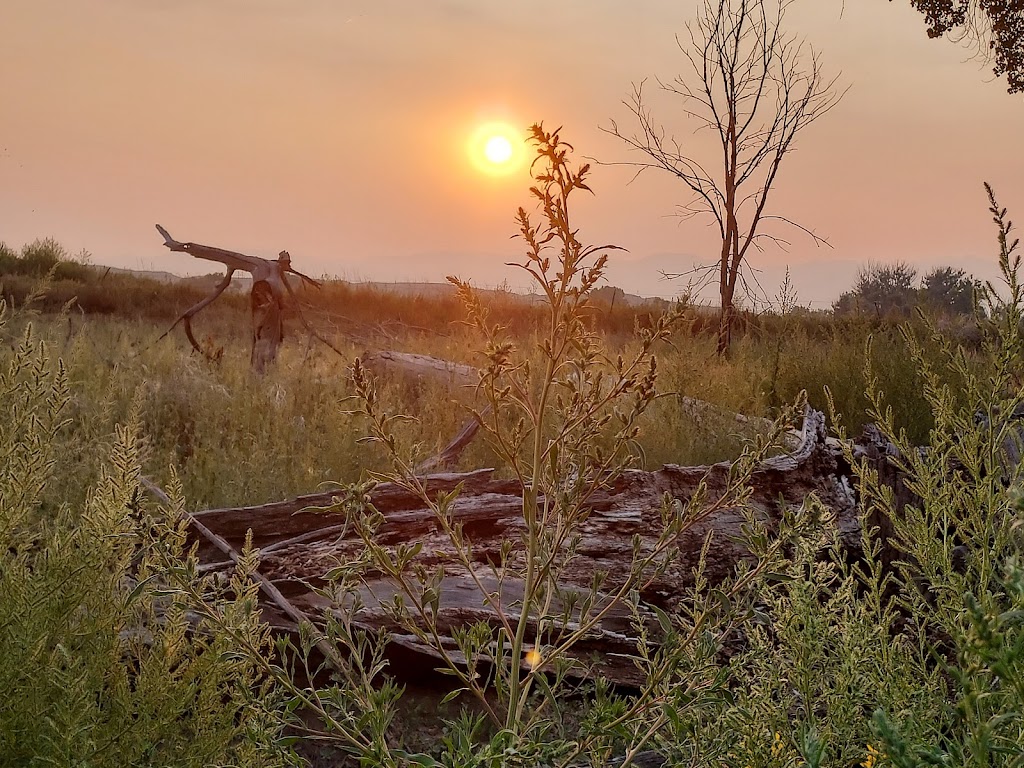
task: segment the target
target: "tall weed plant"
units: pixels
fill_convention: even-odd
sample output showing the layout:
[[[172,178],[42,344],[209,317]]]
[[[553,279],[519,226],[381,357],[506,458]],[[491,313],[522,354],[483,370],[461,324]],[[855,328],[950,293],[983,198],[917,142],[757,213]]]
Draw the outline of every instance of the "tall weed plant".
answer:
[[[1020,466],[1024,296],[1018,277],[1020,264],[1009,221],[989,190],[1004,286],[989,285],[979,297],[980,348],[949,339],[927,322],[903,326],[906,354],[921,373],[921,394],[929,406],[933,426],[923,447],[896,420],[869,348],[866,376],[870,418],[877,422],[886,471],[845,440],[845,458],[852,468],[861,526],[860,544],[841,538],[831,514],[810,499],[803,505],[813,524],[797,531],[782,524],[776,536],[790,539],[771,576],[754,584],[747,621],[738,628],[738,647],[725,666],[706,665],[704,690],[712,690],[721,674],[720,694],[693,708],[690,685],[680,689],[670,728],[661,734],[659,750],[677,765],[783,768],[789,766],[1019,766],[1024,764],[1024,640],[1022,612]],[[899,489],[889,479],[897,471]]]
[[[64,363],[51,357],[29,323],[11,350],[0,357],[0,692],[0,764],[7,766],[186,766],[280,764],[287,758],[263,706],[249,706],[270,697],[267,681],[247,658],[233,654],[228,638],[197,618],[171,588],[173,570],[196,574],[197,561],[186,552],[181,500],[159,511],[144,501],[140,491],[138,419],[133,417],[112,432],[81,505],[60,504],[43,508],[48,486],[63,469],[61,434],[71,429],[68,416],[73,393]],[[251,590],[239,583],[233,596],[207,591],[207,599],[222,604],[234,630],[266,648],[268,631],[259,619]],[[0,299],[0,334],[10,319],[5,303]]]
[[[661,739],[674,715],[679,690],[686,689],[702,704],[725,696],[723,675],[712,670],[725,638],[735,632],[756,584],[781,563],[785,539],[771,540],[765,521],[748,520],[753,561],[742,565],[734,580],[712,596],[698,573],[694,606],[677,618],[641,605],[639,589],[674,560],[678,538],[697,521],[724,507],[744,506],[751,471],[768,452],[771,441],[761,441],[732,467],[727,487],[712,495],[703,483],[686,503],[668,501],[650,513],[660,524],[660,536],[648,547],[636,539],[620,573],[599,573],[588,586],[562,580],[579,553],[581,526],[590,513],[589,501],[635,461],[643,414],[655,399],[658,367],[653,348],[668,339],[679,313],[667,314],[642,334],[629,354],[608,353],[587,321],[590,294],[603,276],[609,247],[585,246],[572,223],[569,201],[586,187],[587,166],[575,168],[560,133],[535,126],[531,132],[537,151],[531,192],[541,212],[539,224],[522,208],[517,216],[527,253],[521,265],[545,297],[546,319],[535,352],[523,354],[488,313],[469,284],[453,278],[484,347],[479,384],[485,405],[472,412],[494,451],[523,490],[521,533],[505,542],[496,562],[479,563],[470,537],[452,515],[458,493],[435,495],[414,472],[415,460],[395,430],[409,420],[386,407],[372,378],[357,360],[352,372],[355,392],[369,427],[368,438],[390,456],[394,469],[382,475],[420,498],[450,542],[451,555],[441,566],[422,563],[419,543],[383,545],[375,535],[383,518],[366,502],[367,485],[349,487],[343,506],[365,546],[362,557],[334,568],[320,593],[343,610],[326,613],[321,630],[305,624],[299,645],[282,644],[280,658],[307,669],[321,649],[335,681],[329,688],[301,687],[287,663],[267,666],[292,696],[288,711],[311,710],[322,726],[315,738],[328,740],[361,765],[483,766],[602,765],[617,754],[620,766],[630,765]],[[431,648],[454,685],[442,703],[455,702],[463,714],[444,720],[445,737],[431,748],[415,750],[395,734],[403,691],[390,680],[385,651],[389,636],[357,630],[361,588],[367,578],[390,580],[398,594],[386,607],[397,628]],[[639,692],[617,692],[575,648],[615,608],[629,611],[640,639],[635,660],[648,679]],[[441,640],[448,633],[441,582],[456,573],[475,586],[481,603],[492,608],[493,620],[449,629],[455,646]],[[790,525],[795,531],[808,525],[808,515],[796,510]]]
[[[1021,417],[1024,401],[1024,289],[1020,281],[1020,251],[1007,213],[986,185],[997,236],[1002,285],[987,284],[976,298],[980,350],[968,350],[935,332],[922,339],[908,332],[907,345],[925,380],[924,392],[936,421],[925,450],[916,450],[904,432],[893,428],[891,413],[874,377],[868,391],[883,434],[896,447],[897,463],[915,500],[900,508],[870,472],[860,475],[866,502],[882,511],[893,524],[884,544],[893,551],[899,610],[907,617],[905,630],[930,650],[932,666],[943,673],[948,693],[942,706],[923,709],[878,708],[873,723],[892,766],[1024,766],[1024,598],[1021,569],[1024,542],[1021,497]],[[950,381],[961,383],[961,391],[949,385]]]

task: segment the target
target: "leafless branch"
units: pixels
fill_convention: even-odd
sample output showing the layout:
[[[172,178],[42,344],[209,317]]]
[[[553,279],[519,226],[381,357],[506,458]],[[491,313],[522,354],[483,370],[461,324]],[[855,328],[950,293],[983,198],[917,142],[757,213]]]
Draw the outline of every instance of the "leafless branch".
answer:
[[[185,311],[157,341],[167,336],[181,322],[189,342],[196,351],[206,354],[194,337],[191,326],[191,318],[215,301],[228,287],[236,270],[243,270],[250,273],[253,281],[252,296],[253,302],[253,368],[261,373],[265,365],[276,357],[278,346],[283,335],[282,324],[285,294],[290,298],[300,321],[309,334],[343,357],[343,353],[310,325],[303,314],[301,306],[287,278],[287,274],[294,274],[304,283],[320,289],[321,283],[291,267],[291,258],[287,251],[280,251],[279,259],[275,261],[201,244],[177,241],[161,224],[156,224],[156,228],[164,239],[164,245],[172,251],[188,253],[195,257],[224,264],[227,272],[212,294]],[[267,291],[259,291],[260,299],[267,306],[273,306],[275,310],[257,313],[255,304],[258,291],[261,287]]]
[[[158,342],[170,334],[179,323],[183,323],[186,336],[194,349],[205,355],[206,353],[197,342],[193,334],[190,321],[197,313],[211,304],[222,294],[230,284],[235,270],[229,266],[223,279],[216,287],[213,293],[188,309],[153,343]]]
[[[638,175],[649,169],[665,170],[681,180],[694,198],[680,209],[680,219],[709,214],[722,238],[720,257],[702,277],[717,271],[721,301],[719,353],[729,350],[735,292],[753,287],[764,293],[755,276],[743,276],[750,247],[760,250],[766,242],[786,249],[791,243],[777,234],[763,231],[763,224],[774,221],[789,225],[810,236],[815,245],[828,245],[827,241],[787,217],[768,213],[766,208],[784,158],[794,148],[797,135],[839,103],[847,91],[837,89],[838,77],[826,78],[817,51],[784,29],[784,17],[791,0],[699,0],[696,18],[676,40],[688,70],[670,81],[657,80],[659,91],[677,103],[685,120],[698,131],[710,130],[716,137],[721,159],[713,173],[707,159],[697,159],[695,151],[673,136],[654,117],[641,81],[624,103],[637,129],[633,133],[624,130],[613,120],[605,130],[642,159],[617,164],[635,167]]]

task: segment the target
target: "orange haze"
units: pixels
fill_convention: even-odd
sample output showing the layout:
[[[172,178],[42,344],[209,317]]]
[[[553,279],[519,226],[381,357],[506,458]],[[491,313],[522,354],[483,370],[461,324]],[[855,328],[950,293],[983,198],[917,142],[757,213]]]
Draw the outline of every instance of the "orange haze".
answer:
[[[683,69],[673,32],[682,29],[694,4],[656,0],[642,5],[596,1],[492,3],[464,0],[429,3],[394,0],[4,0],[0,70],[0,239],[13,246],[51,235],[73,250],[88,249],[97,263],[195,273],[210,267],[165,251],[152,225],[159,220],[177,237],[270,256],[287,247],[303,271],[378,280],[438,280],[451,271],[485,284],[525,282],[503,263],[518,255],[512,216],[517,206],[528,203],[526,170],[508,175],[479,173],[465,147],[476,127],[490,121],[560,125],[580,154],[611,162],[629,159],[621,145],[598,129],[612,118],[627,121],[621,101],[641,78],[670,78]],[[783,169],[772,207],[828,237],[835,249],[818,249],[799,236],[788,254],[770,250],[754,257],[770,294],[790,264],[801,302],[825,306],[849,285],[859,263],[900,258],[923,268],[948,263],[987,277],[994,273],[994,246],[981,181],[991,181],[1004,204],[1024,224],[1024,103],[951,41],[927,41],[921,17],[903,0],[802,0],[791,7],[790,26],[819,48],[827,68],[853,87],[838,108],[810,128]],[[659,270],[681,271],[714,255],[713,233],[699,221],[679,222],[672,213],[689,198],[673,179],[644,176],[632,184],[626,169],[597,166],[591,180],[596,196],[581,203],[576,214],[586,242],[614,242],[629,250],[613,257],[610,281],[634,293],[672,295],[679,286],[659,279]],[[689,135],[669,103],[659,113]]]

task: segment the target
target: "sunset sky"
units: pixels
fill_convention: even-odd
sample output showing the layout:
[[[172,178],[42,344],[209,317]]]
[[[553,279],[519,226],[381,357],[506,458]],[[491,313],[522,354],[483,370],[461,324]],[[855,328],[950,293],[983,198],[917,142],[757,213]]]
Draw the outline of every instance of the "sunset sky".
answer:
[[[502,265],[520,254],[513,217],[518,205],[529,205],[527,171],[495,175],[480,161],[481,125],[505,123],[525,133],[531,121],[560,126],[580,154],[608,163],[631,159],[623,144],[600,130],[613,119],[628,127],[627,97],[634,82],[679,74],[684,64],[674,38],[694,13],[693,1],[480,0],[2,0],[0,64],[0,239],[13,247],[51,235],[73,252],[86,248],[95,263],[199,275],[212,266],[165,250],[153,224],[162,223],[175,237],[270,257],[287,248],[298,270],[353,279],[439,281],[452,272],[482,285],[526,285],[520,273]],[[948,263],[987,278],[995,274],[994,236],[981,182],[988,181],[1024,227],[1024,102],[956,43],[926,39],[923,18],[902,0],[798,0],[787,15],[788,27],[820,50],[825,69],[852,87],[840,105],[804,133],[783,168],[770,208],[828,237],[832,250],[796,236],[789,254],[774,249],[754,256],[767,292],[774,293],[788,264],[802,303],[825,307],[850,285],[859,264],[903,259],[923,269]],[[623,167],[596,166],[590,181],[596,196],[580,201],[576,213],[583,240],[627,248],[613,257],[608,281],[636,294],[672,296],[682,287],[659,276],[715,259],[714,233],[701,220],[680,221],[673,213],[690,198],[677,180],[648,174],[634,181]],[[692,130],[672,101],[657,100],[657,113],[680,139]]]

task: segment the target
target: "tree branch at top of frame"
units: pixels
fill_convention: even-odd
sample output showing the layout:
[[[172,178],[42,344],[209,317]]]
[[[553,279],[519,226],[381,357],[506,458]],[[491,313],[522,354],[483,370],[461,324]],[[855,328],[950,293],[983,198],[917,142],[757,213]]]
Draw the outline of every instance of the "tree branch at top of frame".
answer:
[[[1019,0],[910,0],[911,6],[924,15],[929,38],[950,37],[957,42],[965,42],[973,46],[978,57],[991,63],[995,76],[1005,76],[1009,94],[1024,93],[1024,4]]]

